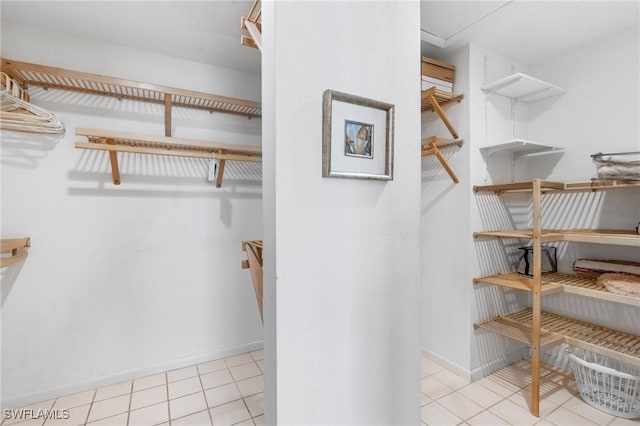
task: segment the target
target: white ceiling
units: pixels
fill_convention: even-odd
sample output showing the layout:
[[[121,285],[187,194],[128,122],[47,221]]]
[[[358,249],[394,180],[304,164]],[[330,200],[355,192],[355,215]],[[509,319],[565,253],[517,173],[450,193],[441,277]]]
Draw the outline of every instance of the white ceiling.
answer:
[[[529,65],[538,63],[596,39],[639,24],[640,1],[542,1],[505,0],[497,1],[421,1],[421,20],[423,47],[423,55],[434,54],[438,50],[431,42],[446,49],[456,49],[470,42],[475,42],[490,50],[521,63]]]
[[[240,45],[240,17],[247,14],[252,0],[166,1],[2,1],[0,3],[2,19],[157,53],[257,74],[260,74],[260,54],[257,50]],[[639,24],[639,1],[633,1],[496,1],[423,1],[421,5],[422,38],[449,49],[455,49],[469,42],[477,42],[486,48],[525,64],[534,64],[595,39]],[[423,55],[437,55],[438,48],[423,41]]]
[[[202,1],[9,1],[1,0],[0,5],[3,19],[88,38],[207,64],[215,65],[256,74],[260,74],[260,54],[258,50],[240,45],[240,18],[248,13],[253,2],[249,0]]]

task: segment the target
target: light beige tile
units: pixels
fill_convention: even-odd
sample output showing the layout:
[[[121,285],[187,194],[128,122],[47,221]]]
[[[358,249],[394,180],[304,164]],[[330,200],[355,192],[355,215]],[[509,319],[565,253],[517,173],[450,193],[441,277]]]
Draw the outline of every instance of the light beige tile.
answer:
[[[148,406],[157,404],[168,400],[167,391],[166,386],[158,386],[156,387],[150,388],[132,393],[131,404],[130,410],[134,410]]]
[[[250,419],[250,415],[243,401],[239,400],[216,407],[212,408],[211,411],[214,425],[219,426],[228,426]]]
[[[501,401],[504,397],[475,382],[474,382],[458,390],[459,393],[470,399],[476,403],[484,408],[487,408]]]
[[[256,426],[265,426],[264,417],[264,415],[263,415],[253,418],[255,425]]]
[[[68,409],[78,407],[84,405],[89,404],[93,401],[93,397],[95,393],[95,389],[83,392],[77,393],[59,398],[55,402],[53,406],[54,409]]]
[[[511,395],[508,399],[530,412],[531,402],[531,393],[529,388],[525,388]],[[557,405],[552,403],[548,400],[541,399],[539,402],[539,411],[540,417],[545,417],[548,415],[558,407]]]
[[[489,411],[484,411],[467,420],[467,423],[472,426],[509,426],[510,424],[506,422],[502,419]]]
[[[190,378],[198,375],[198,369],[194,366],[178,369],[167,372],[167,379],[169,383],[182,380]]]
[[[444,370],[444,368],[435,362],[423,356],[421,359],[421,368],[422,372],[427,374],[428,375],[434,374],[440,371]]]
[[[248,363],[255,362],[249,353],[244,353],[242,354],[241,354],[230,357],[224,359],[225,362],[229,368]]]
[[[234,426],[254,426],[254,423],[252,419],[248,419],[239,423],[234,424]]]
[[[436,402],[428,404],[421,408],[421,421],[431,426],[446,425],[457,425],[462,422],[462,420],[447,410]]]
[[[256,364],[252,362],[252,363],[245,364],[238,366],[230,368],[229,370],[234,380],[237,381],[261,375],[262,373]]]
[[[21,419],[17,420],[20,422],[16,423],[12,423],[12,424],[16,424],[22,426],[42,426],[43,424],[43,419],[35,419],[31,418],[28,420],[24,421]],[[16,420],[14,419],[13,419],[11,420]]]
[[[571,425],[582,426],[596,425],[596,424],[562,407],[561,406],[544,419],[549,421],[556,425],[567,426]]]
[[[463,420],[469,419],[483,410],[481,406],[457,392],[454,392],[439,399],[438,403]]]
[[[18,408],[14,410],[10,408],[10,411],[6,413],[3,410],[3,418],[7,417],[1,425],[9,425],[19,423],[24,423],[25,420],[29,421],[33,424],[34,421],[39,421],[40,426],[43,422],[43,420],[32,419],[28,419],[29,414],[31,411],[46,410],[50,409],[53,407],[55,400],[51,400],[39,402],[28,406]]]
[[[436,373],[432,376],[447,386],[453,389],[459,389],[469,384],[470,382],[454,373],[447,370],[444,370]]]
[[[94,401],[99,401],[131,393],[132,385],[132,381],[128,381],[126,382],[118,383],[116,384],[100,388],[97,389],[95,396]]]
[[[264,414],[264,393],[260,393],[255,395],[244,398],[246,404],[252,417],[256,417],[256,416]]]
[[[235,384],[231,383],[232,384],[225,385],[218,387],[209,389],[205,391],[206,399],[210,408],[231,402],[242,398]]]
[[[264,392],[264,376],[258,376],[251,378],[247,379],[236,382],[242,396],[244,397]]]
[[[92,404],[88,419],[89,422],[117,415],[127,411],[129,407],[130,395],[128,394],[117,397],[95,402]]]
[[[535,426],[557,426],[552,423],[544,419],[540,421],[536,423],[535,422]]]
[[[607,425],[616,418],[608,414],[593,407],[592,407],[585,402],[579,397],[573,397],[562,405],[562,407],[589,420],[590,421],[602,426]]]
[[[535,424],[540,419],[531,415],[529,410],[523,408],[508,399],[506,399],[488,409],[489,411],[511,424],[521,426],[526,426]]]
[[[427,394],[421,393],[421,406],[423,406],[433,401],[433,400],[426,395]]]
[[[439,381],[434,376],[430,376],[422,380],[421,384],[422,392],[432,399],[435,400],[452,392],[453,392],[453,389]]]
[[[88,426],[126,426],[128,418],[128,413],[123,413],[116,416],[114,416],[95,421],[96,422],[87,423]]]
[[[87,415],[89,411],[91,405],[87,404],[79,407],[71,408],[67,411],[68,416],[65,416],[63,411],[58,412],[56,418],[51,418],[45,421],[45,426],[54,426],[58,425],[71,426],[79,426],[84,425],[87,419]],[[66,409],[58,408],[58,410],[64,410]]]
[[[168,406],[167,402],[162,403],[131,411],[129,417],[129,426],[146,426],[157,425],[169,421]]]
[[[201,375],[228,368],[227,367],[223,359],[218,359],[220,360],[215,360],[203,363],[197,366],[198,370]]]
[[[212,424],[210,418],[210,414],[208,410],[206,410],[177,419],[173,419],[170,424],[173,426],[209,426]]]
[[[225,369],[216,371],[206,374],[200,376],[202,384],[202,386],[205,390],[211,388],[220,386],[234,382],[229,370]]]
[[[166,385],[166,373],[162,373],[153,375],[134,380],[133,389],[134,392],[145,389],[163,385]]]
[[[638,420],[633,420],[617,417],[612,422],[609,426],[638,426],[639,423]]]
[[[261,350],[254,351],[250,353],[251,357],[256,361],[263,360],[264,358],[264,352],[261,348]]]
[[[264,360],[257,360],[256,363],[260,369],[262,373],[263,375],[265,371]]]
[[[208,409],[204,394],[203,391],[179,398],[170,400],[170,411],[171,419],[174,419],[185,416],[204,410]]]
[[[190,394],[202,391],[201,381],[199,377],[194,377],[176,382],[169,383],[168,387],[169,391],[169,398],[173,399]]]
[[[519,389],[514,390],[504,386],[501,384],[487,377],[485,377],[473,383],[478,384],[486,388],[503,397],[508,397]]]
[[[527,386],[531,383],[530,370],[525,369],[515,366],[511,366],[498,371],[488,376],[488,379],[492,380],[513,392],[515,392]]]
[[[540,399],[545,400],[557,405],[561,405],[569,400],[578,393],[570,387],[562,384],[558,384],[546,381],[544,378],[541,382]],[[530,390],[530,386],[524,389]]]

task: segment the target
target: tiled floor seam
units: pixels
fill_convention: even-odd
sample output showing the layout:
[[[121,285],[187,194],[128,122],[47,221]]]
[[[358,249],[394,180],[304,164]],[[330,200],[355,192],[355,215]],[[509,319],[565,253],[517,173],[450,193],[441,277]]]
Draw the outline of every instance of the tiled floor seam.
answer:
[[[168,372],[164,372],[165,376],[166,394],[167,398],[166,399],[167,406],[168,422],[169,426],[171,426],[171,413],[170,404],[169,381]],[[127,422],[128,426],[130,425]]]
[[[212,424],[213,426],[213,420],[211,412],[211,408],[209,407],[209,403],[207,399],[204,387],[202,380],[202,376],[200,372],[200,370],[196,365],[196,369],[198,372],[198,378],[201,386],[203,397],[205,401],[206,411],[207,411],[211,426]]]
[[[89,409],[86,415],[84,423],[86,425],[88,422],[89,417],[95,401],[95,397],[97,393],[97,390],[98,389],[94,390],[93,395],[91,400]]]

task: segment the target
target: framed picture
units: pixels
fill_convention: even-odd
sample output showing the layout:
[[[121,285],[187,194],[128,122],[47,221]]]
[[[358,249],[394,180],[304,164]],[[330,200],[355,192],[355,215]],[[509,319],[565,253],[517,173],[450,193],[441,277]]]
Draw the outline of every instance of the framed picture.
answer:
[[[323,97],[323,177],[332,177],[355,178],[382,180],[393,180],[393,141],[394,119],[394,105],[357,96],[330,90],[325,90]]]

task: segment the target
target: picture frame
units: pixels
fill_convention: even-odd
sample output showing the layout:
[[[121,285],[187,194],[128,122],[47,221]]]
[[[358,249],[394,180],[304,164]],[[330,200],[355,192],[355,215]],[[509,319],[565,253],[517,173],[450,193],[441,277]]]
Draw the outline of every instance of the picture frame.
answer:
[[[327,89],[323,94],[323,144],[322,177],[352,178],[389,181],[393,179],[394,105],[371,99]]]

